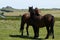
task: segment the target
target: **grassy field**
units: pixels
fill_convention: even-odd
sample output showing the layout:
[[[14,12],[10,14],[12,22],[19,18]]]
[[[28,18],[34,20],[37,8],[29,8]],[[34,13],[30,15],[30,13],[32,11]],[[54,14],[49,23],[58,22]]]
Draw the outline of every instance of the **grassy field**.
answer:
[[[40,12],[41,15],[50,14],[54,15],[56,17],[60,17],[60,10],[41,10],[41,14]],[[27,11],[25,11],[21,10],[23,11],[19,11],[9,12],[5,12],[4,15],[7,16],[19,16],[24,14],[25,13],[30,13]]]
[[[26,25],[25,24],[24,35],[25,37],[22,38],[20,37],[21,34],[19,30],[20,27],[21,20],[19,19],[19,20],[10,20],[10,19],[9,20],[4,20],[4,19],[0,20],[0,40],[35,40],[35,39],[32,39],[33,36],[34,36],[33,30],[31,26],[29,27],[29,33],[30,35],[29,35],[30,37],[26,37]],[[55,21],[55,25],[54,25],[54,35],[55,35],[55,39],[53,39],[50,36],[49,39],[47,39],[47,40],[60,40],[60,31],[59,30],[60,30],[60,10],[53,10],[53,11],[42,11],[42,13],[40,14],[44,15],[48,13],[49,14],[49,13],[55,16],[56,19],[56,21]],[[38,40],[40,39],[40,40],[43,39],[43,40],[46,40],[44,39],[46,35],[47,32],[46,32],[46,28],[45,27],[44,28],[40,28],[39,35],[40,38]],[[19,15],[23,15],[25,12],[12,12],[12,13],[11,12],[10,13],[6,13],[4,14],[5,16],[19,16]],[[7,18],[12,18],[12,17],[7,17]],[[16,13],[18,13],[17,15]],[[15,17],[13,17],[14,19]],[[59,19],[57,20],[57,18]],[[27,12],[27,11],[26,11]],[[10,14],[11,13],[11,14]],[[12,14],[13,13],[13,14]],[[18,18],[17,19],[18,19]]]
[[[30,37],[27,37],[21,38],[20,35],[22,33],[19,32],[20,24],[21,21],[19,20],[0,20],[0,40],[34,40],[30,38],[31,37],[33,37],[33,33],[34,35],[32,27],[30,25],[29,30]],[[55,38],[54,40],[60,40],[60,30],[59,32],[60,28],[60,21],[56,21],[55,24],[54,28]],[[39,32],[39,36],[40,38],[44,38],[46,35],[46,28],[41,28]],[[26,36],[26,29],[24,29],[24,35]],[[52,40],[50,36],[49,40]]]

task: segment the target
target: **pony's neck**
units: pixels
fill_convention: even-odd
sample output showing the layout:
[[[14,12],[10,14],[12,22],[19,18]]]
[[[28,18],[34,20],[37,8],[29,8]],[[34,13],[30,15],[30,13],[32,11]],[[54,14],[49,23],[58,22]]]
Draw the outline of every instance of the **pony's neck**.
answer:
[[[36,15],[35,14],[34,12],[30,12],[30,16],[32,17]]]

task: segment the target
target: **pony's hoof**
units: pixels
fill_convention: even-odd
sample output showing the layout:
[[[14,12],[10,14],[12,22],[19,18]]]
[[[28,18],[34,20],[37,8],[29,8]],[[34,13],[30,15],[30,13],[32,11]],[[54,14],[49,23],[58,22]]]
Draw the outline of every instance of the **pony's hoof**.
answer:
[[[22,34],[20,37],[23,38]]]
[[[44,39],[49,39],[47,37]]]
[[[20,35],[23,37],[23,34]]]
[[[26,36],[29,37],[29,35]]]
[[[35,37],[32,39],[37,39],[39,37]]]
[[[54,38],[55,37],[51,38],[54,39]]]

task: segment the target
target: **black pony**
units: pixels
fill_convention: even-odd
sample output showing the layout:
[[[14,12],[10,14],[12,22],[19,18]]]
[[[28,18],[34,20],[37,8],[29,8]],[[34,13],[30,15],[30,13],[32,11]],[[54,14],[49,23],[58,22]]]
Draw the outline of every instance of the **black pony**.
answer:
[[[31,16],[30,13],[24,13],[22,16],[21,21],[21,25],[20,30],[22,33],[21,34],[23,37],[23,31],[25,22],[27,24],[26,28],[27,34],[28,37],[29,35],[28,30],[30,24],[31,26],[31,21],[30,20]],[[38,16],[40,15],[37,10],[37,8],[35,8],[34,11],[35,11],[35,15]],[[33,7],[29,7],[30,10],[34,8]]]
[[[36,16],[34,11],[33,8],[34,7],[29,7],[30,17],[26,19],[28,19],[27,21],[24,17],[23,15],[22,18],[21,22],[22,20],[21,25],[20,31],[21,29],[22,32],[22,36],[23,34],[23,32],[24,26],[23,26],[26,22],[28,25],[32,25],[34,32],[34,38],[40,37],[39,36],[39,28],[46,27],[47,31],[46,39],[50,36],[48,35],[52,35],[52,38],[54,38],[54,23],[55,19],[54,21],[54,16],[50,14],[47,14],[43,16]],[[27,27],[28,29],[28,26]],[[28,32],[27,31],[27,33],[28,33]]]

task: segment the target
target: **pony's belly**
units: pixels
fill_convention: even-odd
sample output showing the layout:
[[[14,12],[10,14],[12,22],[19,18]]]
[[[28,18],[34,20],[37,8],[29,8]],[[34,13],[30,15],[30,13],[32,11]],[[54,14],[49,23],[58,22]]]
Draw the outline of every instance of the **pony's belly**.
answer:
[[[41,28],[44,27],[46,26],[44,24],[41,24],[37,26]]]

